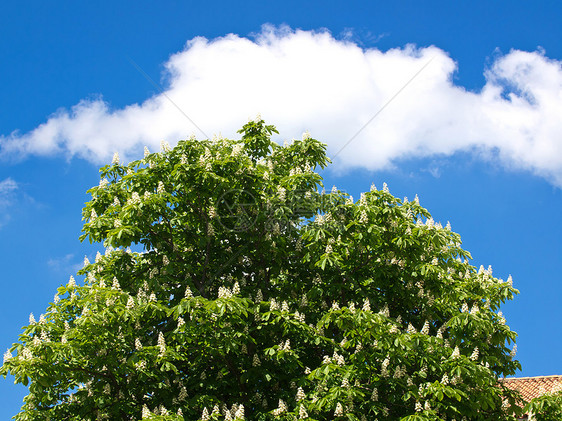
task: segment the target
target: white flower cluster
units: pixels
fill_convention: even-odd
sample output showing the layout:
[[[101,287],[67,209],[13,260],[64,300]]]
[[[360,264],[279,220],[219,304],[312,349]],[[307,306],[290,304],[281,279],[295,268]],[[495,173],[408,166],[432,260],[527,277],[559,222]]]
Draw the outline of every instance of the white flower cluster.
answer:
[[[478,359],[479,355],[479,351],[478,347],[475,347],[470,357],[470,358],[472,361],[476,361]]]
[[[507,280],[507,284],[511,287],[513,286],[513,280],[511,275],[509,275]]]
[[[363,308],[362,306],[361,310],[366,311],[371,311],[371,303],[370,303],[368,298],[365,298],[365,301],[363,301]]]
[[[211,171],[212,167],[212,156],[210,150],[206,147],[205,146],[205,151],[203,155],[200,156],[199,161],[200,165],[205,165],[205,170],[207,171]]]
[[[33,358],[33,354],[32,353],[29,349],[30,348],[24,348],[22,353],[22,357],[24,360],[28,360]]]
[[[300,405],[299,406],[299,419],[305,419],[309,417],[307,412],[304,406],[302,404]]]
[[[292,176],[299,175],[303,174],[303,169],[302,171],[301,167],[293,167],[295,168],[291,168],[289,172],[289,176]]]
[[[164,140],[161,140],[160,144],[161,148],[161,152],[166,153],[171,151],[171,148],[168,142]]]
[[[278,189],[277,194],[278,197],[280,201],[285,201],[286,197],[286,189],[280,186]]]
[[[132,206],[136,205],[141,203],[141,199],[138,193],[139,192],[133,192],[131,196],[132,197],[127,200],[127,205]]]
[[[390,317],[390,315],[388,305],[384,305],[386,306],[378,313],[386,317]]]
[[[499,323],[503,325],[506,323],[506,319],[504,318],[503,313],[502,311],[499,311],[497,315],[499,320]]]
[[[236,295],[240,294],[240,286],[238,282],[236,281],[233,286],[232,289],[232,295]]]
[[[341,366],[345,365],[345,360],[343,356],[334,351],[332,358],[337,365]]]
[[[305,314],[298,311],[296,311],[294,315],[295,319],[301,323],[305,323]]]
[[[232,291],[228,288],[226,287],[220,286],[218,292],[218,299],[223,298],[227,299],[232,297],[233,295]]]
[[[325,218],[324,215],[321,214],[317,214],[315,217],[314,222],[319,226],[323,226],[325,222]]]
[[[106,187],[109,183],[107,179],[106,178],[102,178],[101,180],[100,178],[99,188],[103,188],[102,189]]]
[[[233,416],[234,416],[234,420],[244,420],[245,418],[245,410],[243,405],[242,404],[238,405],[237,404],[233,404],[233,407],[231,411],[230,411]]]
[[[280,350],[287,351],[289,351],[291,348],[290,343],[290,339],[285,340],[287,341],[282,341],[279,346]]]
[[[162,333],[163,332],[159,332],[157,343],[157,345],[159,349],[159,355],[161,358],[164,354],[166,350],[166,345],[164,337]]]
[[[233,144],[232,151],[232,156],[236,156],[240,155],[243,149],[243,143],[238,143],[234,145]]]
[[[385,181],[383,184],[383,192],[388,193],[389,193],[389,189],[387,184]]]
[[[129,296],[129,299],[127,300],[127,304],[126,306],[127,310],[130,310],[134,308],[135,306],[135,299],[134,301],[133,297]]]
[[[165,187],[162,181],[159,181],[158,183],[157,190],[157,194],[161,195],[165,193],[166,192]]]
[[[458,347],[459,346],[456,346],[453,351],[452,356],[452,358],[459,358],[460,356],[460,351]]]
[[[360,216],[359,220],[360,224],[368,224],[369,221],[366,210],[363,209],[360,214]]]
[[[278,408],[276,408],[273,412],[274,416],[279,416],[287,411],[288,408],[285,402],[281,399],[280,399],[278,404]]]
[[[383,362],[381,366],[381,376],[383,377],[387,377],[389,373],[388,372],[388,368],[390,361],[389,357],[387,356]]]
[[[344,414],[344,412],[342,404],[339,401],[336,406],[336,408],[334,412],[334,416],[337,417],[342,417]]]
[[[399,378],[404,377],[406,374],[406,370],[405,366],[397,365],[397,366],[395,369],[393,377],[398,379]]]

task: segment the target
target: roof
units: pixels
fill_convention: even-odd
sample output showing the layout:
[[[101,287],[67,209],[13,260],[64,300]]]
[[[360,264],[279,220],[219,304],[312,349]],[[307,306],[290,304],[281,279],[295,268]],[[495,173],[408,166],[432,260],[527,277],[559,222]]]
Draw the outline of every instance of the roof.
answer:
[[[562,375],[552,375],[548,376],[527,377],[513,378],[506,378],[501,381],[512,390],[518,390],[521,394],[524,400],[528,402],[532,399],[543,395],[547,393],[554,393],[562,391]]]

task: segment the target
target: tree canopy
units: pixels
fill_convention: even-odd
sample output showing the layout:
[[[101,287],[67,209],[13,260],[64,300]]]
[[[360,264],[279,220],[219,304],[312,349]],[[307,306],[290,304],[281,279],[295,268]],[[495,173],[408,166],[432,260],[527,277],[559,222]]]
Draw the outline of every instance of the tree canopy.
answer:
[[[92,198],[83,209],[84,226],[81,239],[104,244],[105,251],[78,271],[85,278],[59,287],[53,301],[36,321],[32,314],[19,339],[6,353],[0,374],[11,374],[30,389],[16,420],[134,420],[144,418],[175,420],[437,420],[473,420],[510,419],[519,402],[517,395],[497,380],[520,369],[513,347],[516,337],[498,308],[517,293],[510,282],[494,278],[491,268],[474,268],[458,234],[434,221],[418,201],[394,198],[386,185],[366,192],[357,200],[335,188],[325,193],[319,171],[329,165],[325,145],[307,135],[282,146],[270,140],[276,129],[258,118],[241,128],[241,139],[183,140],[173,148],[164,143],[159,153],[145,152],[144,158],[124,165],[116,154],[111,164],[101,168],[101,182],[89,190]]]

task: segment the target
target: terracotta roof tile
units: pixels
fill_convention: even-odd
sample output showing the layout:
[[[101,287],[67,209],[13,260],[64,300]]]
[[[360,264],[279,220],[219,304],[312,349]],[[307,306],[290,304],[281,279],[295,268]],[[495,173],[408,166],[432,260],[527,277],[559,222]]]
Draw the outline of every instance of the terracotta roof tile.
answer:
[[[562,375],[553,375],[549,376],[528,377],[514,378],[507,378],[502,380],[506,386],[513,390],[518,390],[525,401],[529,401],[546,393],[555,393],[562,390]]]

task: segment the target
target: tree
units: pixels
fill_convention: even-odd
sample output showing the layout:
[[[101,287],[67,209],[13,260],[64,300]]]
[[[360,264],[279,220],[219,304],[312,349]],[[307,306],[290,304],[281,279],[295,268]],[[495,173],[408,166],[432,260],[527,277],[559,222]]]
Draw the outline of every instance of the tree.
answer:
[[[547,393],[539,397],[533,399],[527,403],[524,409],[526,413],[532,414],[532,420],[537,421],[556,421],[562,419],[562,392],[559,391],[554,393]]]
[[[55,298],[37,322],[32,315],[17,343],[5,354],[1,372],[30,387],[17,420],[172,419],[202,420],[269,419],[352,420],[508,419],[518,407],[518,395],[497,381],[521,368],[510,348],[517,335],[508,327],[498,307],[517,293],[510,283],[494,278],[490,269],[472,267],[470,254],[461,248],[461,236],[434,221],[418,201],[401,200],[390,194],[386,185],[362,194],[358,202],[336,188],[325,194],[318,170],[329,164],[324,145],[307,135],[282,147],[269,139],[276,130],[258,118],[241,128],[242,139],[184,140],[172,149],[165,143],[159,153],[146,152],[143,159],[124,165],[116,154],[111,165],[101,168],[101,183],[88,191],[93,197],[84,207],[83,240],[103,243],[107,250],[78,272],[86,278],[78,283],[73,279],[58,289]]]

